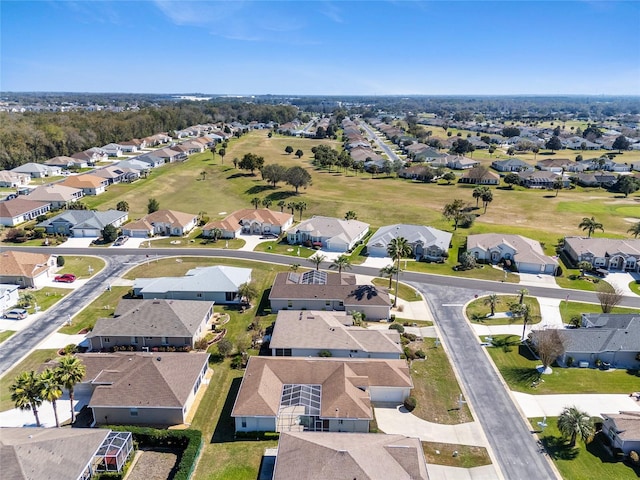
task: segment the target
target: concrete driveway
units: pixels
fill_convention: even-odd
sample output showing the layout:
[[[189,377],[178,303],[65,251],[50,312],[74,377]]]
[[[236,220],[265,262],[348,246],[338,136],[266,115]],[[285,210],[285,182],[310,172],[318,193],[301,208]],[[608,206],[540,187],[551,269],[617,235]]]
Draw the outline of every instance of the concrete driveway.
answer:
[[[527,418],[549,416],[547,417],[557,417],[566,406],[576,406],[580,409],[585,411],[592,416],[599,416],[604,413],[617,413],[620,411],[629,411],[640,412],[640,402],[631,397],[626,394],[566,394],[544,395],[533,395],[517,392],[511,392],[513,397]],[[608,372],[602,372],[605,376]]]
[[[36,427],[35,417],[32,412],[28,410],[11,409],[6,411],[0,412],[0,427]],[[42,427],[55,427],[55,419],[52,406],[50,402],[44,402],[38,409],[38,414]],[[71,419],[69,396],[66,392],[56,403],[59,422],[61,424]],[[90,395],[85,396],[74,394],[74,409],[76,416],[84,406],[87,405],[90,399]]]
[[[636,273],[622,272],[613,272],[606,275],[605,281],[622,291],[624,295],[636,296],[629,287],[629,284],[634,281],[640,280],[640,274]]]

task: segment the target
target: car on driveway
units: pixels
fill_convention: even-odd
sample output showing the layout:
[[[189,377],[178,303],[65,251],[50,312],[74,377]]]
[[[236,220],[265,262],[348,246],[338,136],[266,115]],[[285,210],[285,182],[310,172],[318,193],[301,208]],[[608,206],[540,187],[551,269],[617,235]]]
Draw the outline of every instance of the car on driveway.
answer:
[[[115,241],[113,244],[113,246],[120,246],[127,242],[129,238],[128,236],[119,236]]]
[[[76,276],[73,274],[63,274],[61,275],[57,275],[54,279],[54,281],[64,283],[72,283],[76,280]]]
[[[20,308],[16,309],[14,309],[10,310],[3,315],[3,318],[10,319],[20,320],[25,319],[28,315],[28,314],[27,310]]]

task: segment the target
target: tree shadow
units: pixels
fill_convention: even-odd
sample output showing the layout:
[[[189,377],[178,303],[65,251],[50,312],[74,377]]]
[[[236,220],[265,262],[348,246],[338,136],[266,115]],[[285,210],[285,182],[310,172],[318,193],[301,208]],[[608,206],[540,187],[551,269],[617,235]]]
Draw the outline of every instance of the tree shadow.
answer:
[[[233,379],[221,413],[211,438],[211,443],[220,443],[231,442],[235,440],[235,422],[231,415],[234,403],[240,388],[242,378],[238,377]]]
[[[275,191],[271,193],[270,193],[265,197],[268,199],[275,202],[275,201],[284,200],[288,198],[296,195],[294,191],[284,190],[280,190],[282,191]]]
[[[520,345],[518,349],[518,351],[519,355],[531,361],[537,361],[538,359],[535,355],[531,350],[528,345]]]
[[[546,451],[551,458],[555,460],[572,460],[576,458],[580,452],[578,448],[569,446],[568,442],[562,437],[548,435],[541,438]]]
[[[627,375],[633,376],[640,377],[640,370],[636,369],[627,369],[626,372]]]
[[[256,175],[254,174],[237,172],[227,177],[227,179],[243,178],[248,177],[252,177]]]
[[[263,193],[265,191],[269,190],[273,190],[273,187],[270,185],[254,185],[244,192],[250,195],[255,195]]]
[[[543,198],[556,198],[556,196],[554,195],[544,195]]]
[[[503,375],[506,381],[512,383],[525,387],[530,387],[538,382],[541,376],[537,369],[524,367],[508,367],[503,370]]]

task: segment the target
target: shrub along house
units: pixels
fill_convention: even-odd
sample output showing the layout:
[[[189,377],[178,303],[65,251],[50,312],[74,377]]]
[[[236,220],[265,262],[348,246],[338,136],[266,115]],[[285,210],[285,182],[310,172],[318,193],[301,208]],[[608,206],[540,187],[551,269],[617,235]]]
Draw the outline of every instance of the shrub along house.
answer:
[[[367,253],[369,256],[384,257],[388,257],[387,248],[392,240],[399,237],[405,238],[410,244],[412,251],[411,255],[417,260],[441,261],[446,258],[452,237],[451,233],[442,231],[428,226],[400,224],[384,226],[377,230],[371,237],[367,243]]]
[[[233,213],[222,220],[207,223],[203,228],[203,237],[214,237],[213,233],[216,228],[220,230],[221,234],[220,238],[230,239],[235,238],[240,234],[259,234],[257,235],[271,234],[278,235],[289,228],[293,222],[293,215],[274,211],[267,209],[243,209]]]
[[[585,238],[583,237],[566,237],[564,241],[563,251],[575,265],[583,261],[591,263],[594,268],[606,269],[611,271],[616,270],[635,272],[640,271],[640,239]]]
[[[289,244],[300,244],[310,246],[320,247],[329,251],[344,252],[351,250],[365,237],[369,230],[369,224],[356,220],[344,220],[331,217],[316,216],[302,222],[287,232],[287,239]]]

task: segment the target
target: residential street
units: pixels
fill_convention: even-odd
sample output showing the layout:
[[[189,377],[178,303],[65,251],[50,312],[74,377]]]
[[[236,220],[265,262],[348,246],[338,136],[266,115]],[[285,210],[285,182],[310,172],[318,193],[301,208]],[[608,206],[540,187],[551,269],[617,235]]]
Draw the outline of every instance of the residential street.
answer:
[[[360,122],[359,124],[365,131],[368,137],[374,140],[378,147],[383,150],[391,162],[393,162],[397,160],[402,161],[389,146],[384,143],[376,134],[372,128],[365,122]]]

